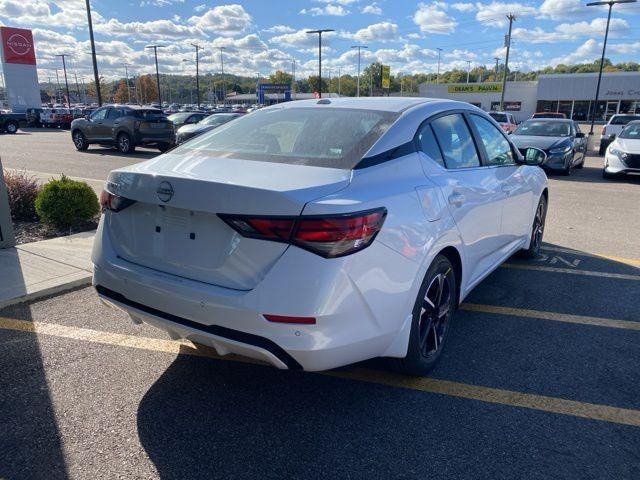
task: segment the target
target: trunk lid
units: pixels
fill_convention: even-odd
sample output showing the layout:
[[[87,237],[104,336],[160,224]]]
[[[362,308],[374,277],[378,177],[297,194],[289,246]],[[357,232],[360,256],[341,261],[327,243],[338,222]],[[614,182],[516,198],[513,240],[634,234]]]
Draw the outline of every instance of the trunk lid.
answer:
[[[114,171],[109,176],[111,192],[137,202],[118,213],[106,212],[111,242],[118,256],[133,263],[178,276],[220,286],[241,290],[250,290],[257,285],[287,248],[287,244],[242,237],[218,217],[217,213],[260,215],[299,215],[306,203],[345,188],[350,183],[351,171],[347,170],[215,157],[199,150],[180,154],[166,154],[146,162]]]

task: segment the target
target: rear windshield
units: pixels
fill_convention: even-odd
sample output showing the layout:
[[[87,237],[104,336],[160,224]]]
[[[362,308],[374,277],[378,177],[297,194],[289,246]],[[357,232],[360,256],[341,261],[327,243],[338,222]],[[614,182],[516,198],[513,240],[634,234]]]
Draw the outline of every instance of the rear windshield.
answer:
[[[131,110],[133,117],[149,120],[151,119],[166,118],[166,116],[161,110],[153,109],[138,109],[134,110]]]
[[[640,120],[640,116],[628,115],[617,115],[613,117],[612,117],[610,121],[611,126],[612,125],[625,125],[632,121],[636,120]]]
[[[508,123],[508,119],[506,114],[496,113],[489,113],[489,114],[496,122],[501,123]]]
[[[345,169],[352,169],[361,160],[363,156],[397,118],[399,114],[392,112],[337,108],[311,107],[262,110],[243,116],[185,144],[174,151],[198,150],[210,152],[217,156],[271,162]]]
[[[640,139],[640,122],[635,122],[630,124],[620,133],[619,138],[634,139]]]

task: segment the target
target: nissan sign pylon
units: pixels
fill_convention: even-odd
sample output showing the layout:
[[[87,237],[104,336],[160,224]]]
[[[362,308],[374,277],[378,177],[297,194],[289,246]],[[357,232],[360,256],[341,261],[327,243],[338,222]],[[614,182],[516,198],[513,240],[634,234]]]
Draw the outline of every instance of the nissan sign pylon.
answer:
[[[9,105],[13,112],[22,113],[28,108],[41,108],[41,101],[37,73],[34,42],[31,30],[8,27],[2,26],[0,30],[0,40],[2,44],[0,51],[0,55]]]

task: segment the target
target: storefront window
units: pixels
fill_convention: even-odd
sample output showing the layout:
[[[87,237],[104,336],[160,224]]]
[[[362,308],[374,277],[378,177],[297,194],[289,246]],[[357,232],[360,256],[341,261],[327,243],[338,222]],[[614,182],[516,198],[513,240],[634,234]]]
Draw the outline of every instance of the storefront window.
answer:
[[[640,114],[640,101],[628,100],[622,100],[620,103],[619,113],[630,114]]]
[[[573,101],[560,101],[558,107],[558,112],[563,113],[565,114],[567,118],[571,118],[571,113],[572,109]]]
[[[591,112],[589,120],[592,120],[592,117],[595,117],[595,121],[600,121],[604,122],[605,121],[607,105],[607,101],[598,101],[597,105],[595,107]]]
[[[537,102],[537,106],[536,111],[539,112],[557,112],[558,105],[558,101],[548,101],[540,100]]]
[[[591,101],[575,101],[573,109],[573,120],[580,121],[586,121],[589,117],[589,112]]]

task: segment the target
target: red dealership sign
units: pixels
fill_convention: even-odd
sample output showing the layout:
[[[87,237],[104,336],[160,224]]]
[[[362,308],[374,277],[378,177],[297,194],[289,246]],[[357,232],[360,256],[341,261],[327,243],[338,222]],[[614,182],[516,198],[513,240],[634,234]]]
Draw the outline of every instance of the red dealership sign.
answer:
[[[24,64],[35,65],[36,63],[34,44],[31,30],[8,27],[0,27],[0,36],[2,43],[4,63]]]

